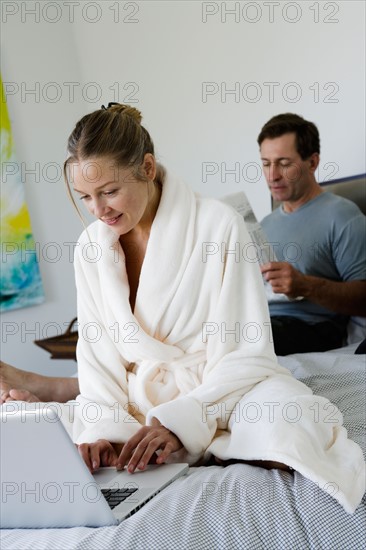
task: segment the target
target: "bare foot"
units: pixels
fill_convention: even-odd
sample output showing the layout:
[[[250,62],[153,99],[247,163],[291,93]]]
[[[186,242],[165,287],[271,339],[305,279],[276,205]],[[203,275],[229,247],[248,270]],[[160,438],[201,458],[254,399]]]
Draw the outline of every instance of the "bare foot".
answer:
[[[8,400],[12,400],[15,398],[10,396],[10,392],[15,390],[21,388],[29,386],[29,383],[32,373],[28,373],[12,366],[0,360],[0,404]]]
[[[40,398],[26,390],[16,389],[12,389],[8,392],[8,396],[5,400],[5,402],[14,401],[23,401],[31,403],[34,402],[40,402]]]
[[[31,402],[39,401],[46,402],[54,401],[63,402],[73,399],[79,394],[78,378],[51,377],[45,376],[32,372],[20,370],[0,360],[0,404],[16,399]],[[24,399],[18,395],[24,395]]]
[[[0,391],[7,391],[13,388],[17,387],[21,387],[26,385],[26,377],[27,373],[16,368],[0,360]]]

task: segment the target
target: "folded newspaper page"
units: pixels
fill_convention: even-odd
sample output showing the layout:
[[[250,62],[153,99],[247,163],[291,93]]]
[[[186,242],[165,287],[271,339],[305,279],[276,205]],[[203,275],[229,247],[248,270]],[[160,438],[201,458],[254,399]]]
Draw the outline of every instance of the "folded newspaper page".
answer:
[[[275,252],[262,227],[257,220],[250,203],[245,193],[242,191],[221,197],[221,200],[235,209],[243,218],[253,243],[257,249],[257,257],[260,265],[274,261],[278,261],[276,257]],[[273,292],[271,284],[263,278],[266,295],[268,302],[277,301],[293,301],[294,299],[288,298],[285,294],[275,293]],[[294,300],[300,300],[304,297],[298,297]]]

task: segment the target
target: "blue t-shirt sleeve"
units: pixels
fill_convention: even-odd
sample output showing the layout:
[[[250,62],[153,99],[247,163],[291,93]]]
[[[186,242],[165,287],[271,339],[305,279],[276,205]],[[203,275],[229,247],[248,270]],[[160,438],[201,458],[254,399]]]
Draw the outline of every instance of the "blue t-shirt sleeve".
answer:
[[[366,280],[366,217],[362,213],[352,218],[343,228],[336,237],[333,243],[333,257],[341,278],[345,281],[358,280]]]

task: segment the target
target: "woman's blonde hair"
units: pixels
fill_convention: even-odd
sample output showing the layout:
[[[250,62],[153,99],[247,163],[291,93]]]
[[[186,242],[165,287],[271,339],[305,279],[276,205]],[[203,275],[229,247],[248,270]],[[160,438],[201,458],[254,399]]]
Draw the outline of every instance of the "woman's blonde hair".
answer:
[[[148,181],[142,167],[146,153],[155,155],[153,142],[148,132],[141,124],[142,116],[140,111],[128,105],[113,103],[106,108],[105,107],[86,115],[79,120],[68,139],[67,149],[69,155],[64,164],[64,176],[69,196],[79,215],[83,219],[72,195],[68,175],[68,166],[73,163],[93,158],[108,157],[119,167],[131,167],[137,180]],[[155,182],[163,182],[164,168],[157,163]]]

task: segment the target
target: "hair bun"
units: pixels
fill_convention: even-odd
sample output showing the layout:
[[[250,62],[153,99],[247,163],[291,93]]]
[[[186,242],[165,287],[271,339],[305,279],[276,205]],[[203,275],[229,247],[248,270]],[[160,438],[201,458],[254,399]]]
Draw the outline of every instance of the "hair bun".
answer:
[[[142,120],[142,116],[141,112],[137,109],[129,105],[116,103],[110,103],[108,107],[108,110],[122,114],[123,114],[132,118],[138,123],[140,124]]]

